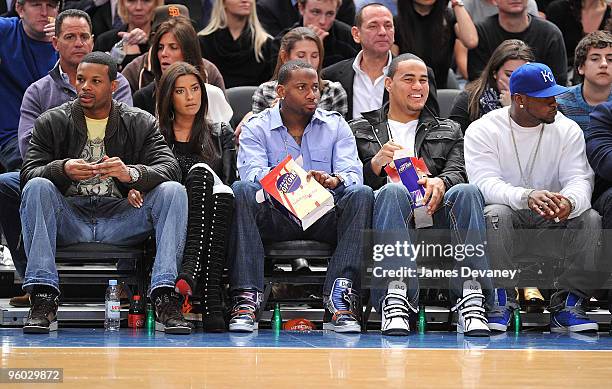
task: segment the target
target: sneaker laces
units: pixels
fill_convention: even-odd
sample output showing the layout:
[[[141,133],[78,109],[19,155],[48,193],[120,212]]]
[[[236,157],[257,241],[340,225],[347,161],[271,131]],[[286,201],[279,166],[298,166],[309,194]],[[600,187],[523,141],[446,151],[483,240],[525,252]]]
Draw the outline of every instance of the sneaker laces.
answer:
[[[231,315],[232,319],[233,318],[238,316],[247,315],[254,318],[259,303],[258,298],[258,292],[249,290],[243,290],[234,296],[234,303]]]
[[[36,317],[38,318],[43,317],[48,319],[49,313],[54,313],[57,307],[55,300],[58,297],[51,293],[37,293],[34,297],[34,302],[31,309],[30,317]]]
[[[464,319],[472,318],[487,321],[484,305],[485,298],[484,294],[480,293],[470,293],[459,300],[456,305],[451,308],[451,311],[456,311],[464,317]]]
[[[562,310],[569,312],[575,316],[577,318],[583,319],[590,320],[587,315],[586,312],[585,308],[583,307],[584,299],[580,298],[578,298],[573,306],[567,306]]]
[[[157,297],[156,302],[157,317],[163,320],[160,321],[166,322],[168,319],[184,320],[181,307],[181,303],[179,295],[174,292],[163,294]]]
[[[408,319],[409,317],[410,311],[416,313],[417,309],[413,306],[407,298],[401,295],[393,293],[388,293],[384,298],[382,306],[382,310],[383,310],[386,318],[394,318],[398,317]]]

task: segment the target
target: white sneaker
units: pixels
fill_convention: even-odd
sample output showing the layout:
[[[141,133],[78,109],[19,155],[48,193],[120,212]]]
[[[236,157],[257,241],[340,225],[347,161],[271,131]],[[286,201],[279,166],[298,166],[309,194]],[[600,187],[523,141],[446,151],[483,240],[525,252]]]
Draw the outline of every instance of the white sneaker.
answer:
[[[404,336],[409,335],[410,330],[409,321],[411,311],[415,313],[417,312],[407,299],[407,287],[405,283],[401,281],[393,281],[389,283],[388,291],[381,304],[381,331],[383,335],[400,336]]]
[[[457,333],[467,336],[489,336],[490,332],[484,306],[485,297],[482,292],[479,282],[472,280],[468,280],[464,282],[463,291],[463,296],[451,310],[458,312],[457,326]]]

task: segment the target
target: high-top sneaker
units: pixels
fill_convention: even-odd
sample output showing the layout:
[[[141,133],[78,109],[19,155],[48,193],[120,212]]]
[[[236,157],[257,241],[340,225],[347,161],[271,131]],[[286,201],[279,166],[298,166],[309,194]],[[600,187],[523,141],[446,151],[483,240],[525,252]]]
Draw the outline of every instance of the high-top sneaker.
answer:
[[[214,173],[203,164],[196,164],[190,170],[186,177],[185,184],[188,197],[188,216],[187,233],[183,259],[180,270],[175,285],[175,290],[179,293],[185,296],[191,296],[195,290],[198,277],[201,272],[203,265],[203,256],[205,252],[205,239],[209,236],[210,220],[207,216],[209,203],[212,196],[214,183]]]
[[[191,334],[193,328],[193,324],[184,319],[181,309],[182,302],[181,299],[182,296],[177,293],[171,288],[165,287],[154,289],[151,294],[151,298],[154,304],[156,317],[155,330],[164,332],[168,334]]]
[[[326,313],[324,318],[323,329],[346,333],[360,333],[361,327],[358,318],[360,304],[359,303],[359,296],[352,288],[352,281],[345,278],[337,278],[334,282],[330,295],[325,301]]]
[[[405,283],[401,281],[391,281],[388,286],[388,290],[381,304],[381,331],[383,335],[400,336],[408,335],[410,331],[409,321],[411,312],[416,313],[416,308],[407,300],[407,287]]]
[[[252,332],[258,329],[258,323],[256,320],[256,315],[261,299],[261,293],[254,289],[244,289],[235,291],[232,297],[233,305],[232,311],[230,315],[229,331],[234,332]]]
[[[494,306],[487,312],[488,326],[491,331],[496,331],[505,332],[510,324],[513,312],[513,307],[508,299],[506,289],[500,288],[496,288],[494,291]]]
[[[551,298],[551,311],[550,328],[551,332],[575,332],[598,331],[598,324],[589,318],[586,314],[584,306],[584,299],[571,292],[556,292]]]
[[[57,331],[58,327],[57,318],[57,312],[59,305],[59,295],[54,288],[46,286],[41,287],[37,286],[34,291],[30,296],[31,307],[23,328],[23,333],[48,333],[51,331]]]
[[[463,295],[452,309],[452,311],[458,311],[457,328],[457,333],[467,336],[474,336],[485,337],[490,335],[490,332],[484,306],[485,297],[482,292],[479,282],[472,280],[465,280],[463,287]]]

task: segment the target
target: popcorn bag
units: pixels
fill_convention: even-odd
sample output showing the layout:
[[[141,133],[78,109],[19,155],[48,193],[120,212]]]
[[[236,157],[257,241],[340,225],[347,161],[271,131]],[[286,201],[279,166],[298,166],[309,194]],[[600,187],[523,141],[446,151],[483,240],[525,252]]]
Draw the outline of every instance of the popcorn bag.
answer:
[[[262,189],[257,193],[256,198],[259,203],[267,200],[276,208],[299,225],[305,230],[313,224],[334,207],[334,200],[332,194],[321,185],[313,178],[307,181],[307,172],[289,155],[261,180]]]

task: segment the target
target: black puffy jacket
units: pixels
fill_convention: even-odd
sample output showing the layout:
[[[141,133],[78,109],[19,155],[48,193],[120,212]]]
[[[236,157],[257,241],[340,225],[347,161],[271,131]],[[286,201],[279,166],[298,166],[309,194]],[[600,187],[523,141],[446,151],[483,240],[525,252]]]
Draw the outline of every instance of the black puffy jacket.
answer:
[[[167,181],[180,181],[181,173],[178,164],[158,129],[157,122],[153,116],[137,108],[133,108],[117,101],[113,101],[104,139],[106,154],[110,157],[119,157],[126,165],[134,167],[140,171],[140,178],[133,184],[120,183],[116,178],[115,182],[124,197],[131,188],[147,193],[161,183]],[[37,177],[50,179],[63,194],[73,182],[64,172],[64,165],[68,159],[79,159],[87,140],[87,128],[84,115],[77,99],[45,112],[35,122],[29,148],[20,175],[22,189],[30,179]]]
[[[421,113],[416,131],[415,142],[415,155],[424,160],[432,176],[441,178],[444,182],[447,190],[456,184],[467,183],[467,175],[465,169],[463,142],[463,137],[460,125],[454,121],[435,117],[426,108]],[[376,191],[388,182],[385,171],[381,170],[381,176],[377,176],[372,169],[371,160],[381,148],[389,140],[387,122],[389,104],[387,102],[381,109],[363,113],[363,118],[355,119],[349,123],[356,139],[359,157],[363,163],[363,169],[364,183]]]

